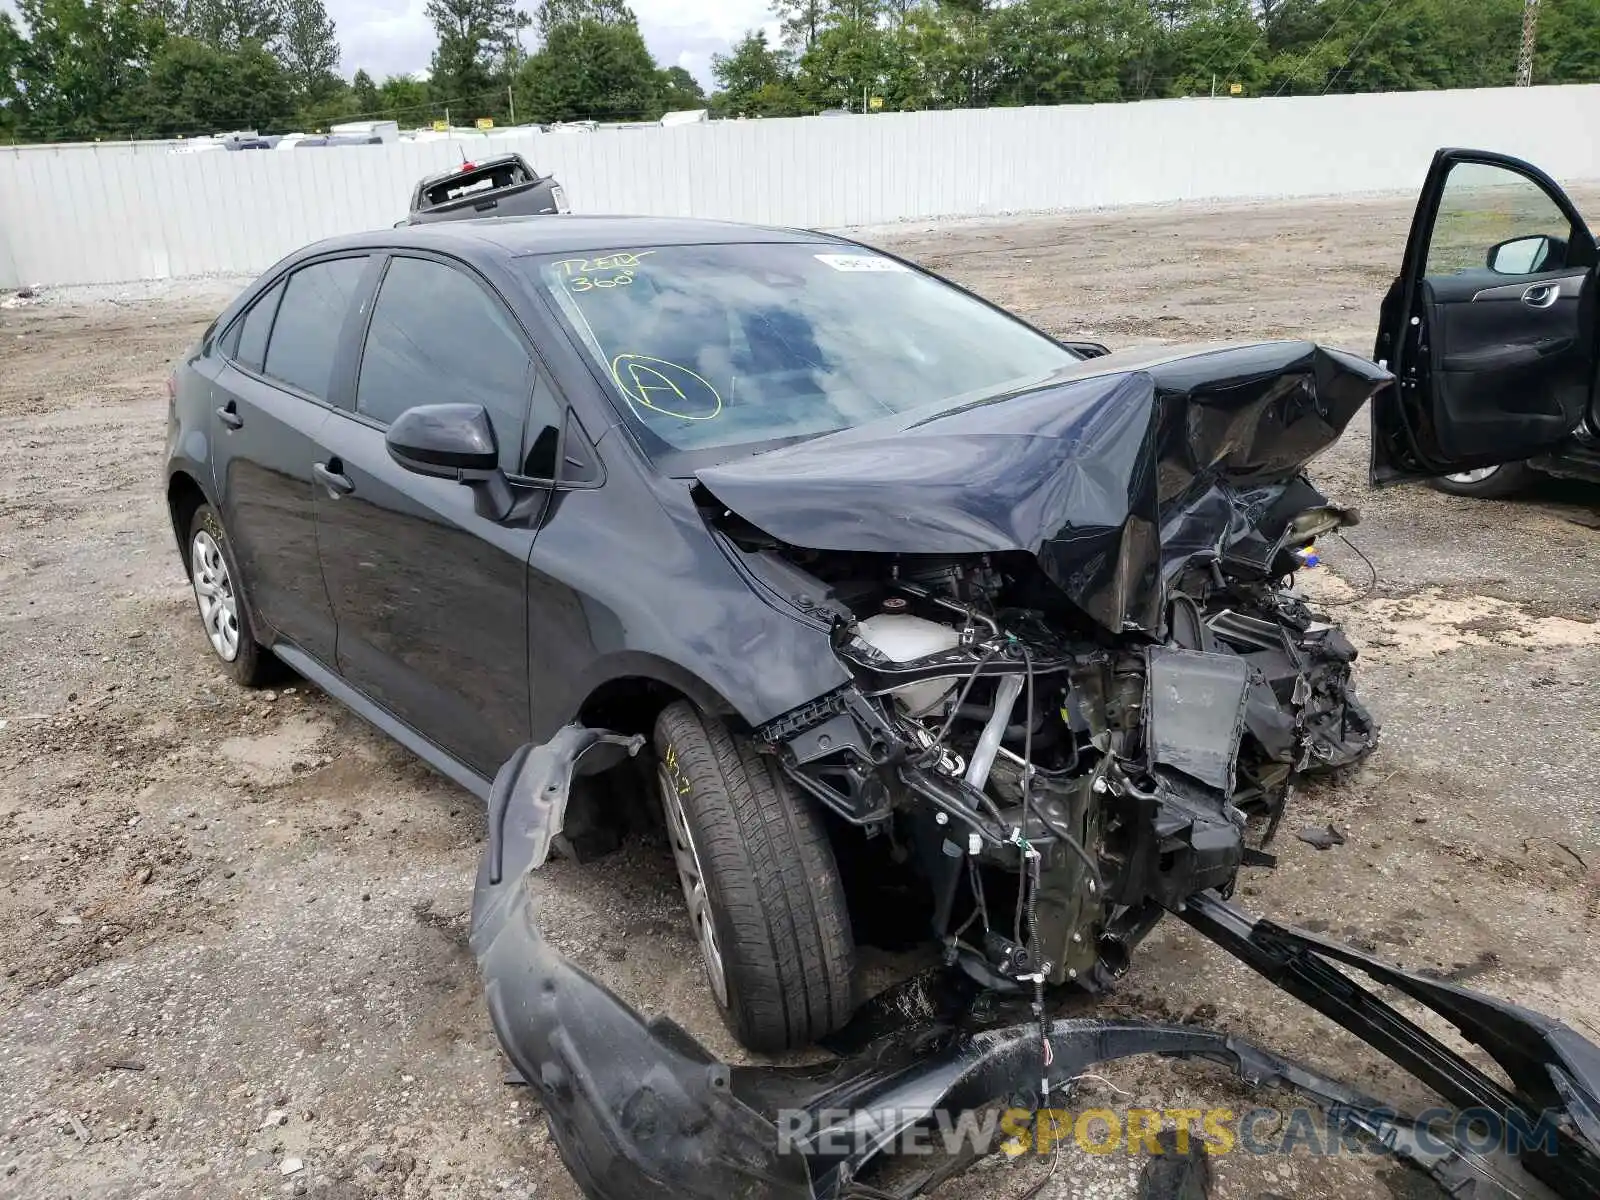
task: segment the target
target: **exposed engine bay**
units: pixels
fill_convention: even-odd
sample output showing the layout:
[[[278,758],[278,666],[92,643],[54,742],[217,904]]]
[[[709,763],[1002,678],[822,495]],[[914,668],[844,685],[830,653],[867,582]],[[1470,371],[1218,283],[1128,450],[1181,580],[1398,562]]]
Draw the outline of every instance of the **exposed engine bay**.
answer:
[[[1354,647],[1284,584],[1311,552],[1312,540],[1352,522],[1352,515],[1325,504],[1302,478],[1286,491],[1297,508],[1264,531],[1274,547],[1264,569],[1223,556],[1185,568],[1172,583],[1167,640],[1111,638],[1079,614],[1027,555],[924,556],[808,551],[774,542],[747,528],[731,531],[743,548],[779,558],[827,588],[811,610],[830,619],[834,650],[854,673],[856,682],[757,730],[795,784],[868,837],[890,839],[896,859],[914,861],[932,891],[931,927],[953,961],[986,986],[1108,982],[1165,909],[1208,887],[1229,894],[1240,864],[1266,857],[1246,844],[1247,815],[1265,814],[1269,841],[1298,777],[1354,763],[1375,745],[1377,728],[1350,688]]]
[[[1322,538],[1356,523],[1358,515],[1328,502],[1302,471],[1388,376],[1364,360],[1298,342],[1193,352],[1166,350],[1092,360],[1061,384],[924,419],[865,427],[698,473],[697,505],[752,583],[825,633],[851,681],[754,729],[795,785],[870,838],[888,839],[894,860],[912,862],[931,890],[931,928],[951,959],[988,987],[1107,982],[1166,908],[1205,888],[1228,894],[1241,864],[1262,860],[1298,778],[1355,763],[1375,746],[1378,728],[1351,691],[1355,647],[1292,587]],[[1257,846],[1246,845],[1250,813],[1267,818]]]

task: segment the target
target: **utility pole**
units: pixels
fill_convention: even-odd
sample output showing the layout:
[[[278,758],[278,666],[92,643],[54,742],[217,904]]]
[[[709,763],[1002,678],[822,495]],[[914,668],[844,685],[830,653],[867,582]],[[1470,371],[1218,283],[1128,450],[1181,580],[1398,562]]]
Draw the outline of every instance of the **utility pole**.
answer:
[[[1517,65],[1516,86],[1521,87],[1531,86],[1537,35],[1537,25],[1541,0],[1526,0],[1523,19],[1522,41]]]
[[[512,86],[508,85],[507,92],[510,121],[511,126],[516,126],[516,117],[513,92]]]

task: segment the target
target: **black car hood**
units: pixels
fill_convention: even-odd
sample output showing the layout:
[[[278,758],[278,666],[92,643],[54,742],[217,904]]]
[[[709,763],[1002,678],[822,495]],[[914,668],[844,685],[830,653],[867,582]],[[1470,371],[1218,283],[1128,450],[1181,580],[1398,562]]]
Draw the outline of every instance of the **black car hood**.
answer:
[[[1027,551],[1079,608],[1112,632],[1130,628],[1155,634],[1161,627],[1165,560],[1217,545],[1271,501],[1273,488],[1291,482],[1310,459],[1336,440],[1363,403],[1392,377],[1368,360],[1301,340],[1235,346],[1154,348],[1089,359],[1038,387],[937,412],[914,411],[695,473],[698,480],[724,507],[781,542],[816,550],[927,554]]]

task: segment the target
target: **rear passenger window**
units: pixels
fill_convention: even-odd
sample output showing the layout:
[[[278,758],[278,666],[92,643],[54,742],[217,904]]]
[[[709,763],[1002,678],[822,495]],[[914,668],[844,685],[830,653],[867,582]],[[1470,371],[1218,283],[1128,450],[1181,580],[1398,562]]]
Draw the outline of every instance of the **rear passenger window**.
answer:
[[[321,399],[328,399],[341,328],[367,262],[366,256],[323,261],[301,268],[289,277],[271,332],[265,360],[265,373]]]
[[[280,282],[257,300],[239,324],[238,331],[230,334],[229,353],[243,366],[258,372],[263,369],[269,332],[285,287]]]
[[[480,403],[490,415],[506,469],[518,472],[524,420],[529,406],[531,359],[504,306],[466,273],[432,260],[397,257],[390,262],[378,293],[362,357],[356,396],[356,411],[386,425],[412,406],[443,403]]]

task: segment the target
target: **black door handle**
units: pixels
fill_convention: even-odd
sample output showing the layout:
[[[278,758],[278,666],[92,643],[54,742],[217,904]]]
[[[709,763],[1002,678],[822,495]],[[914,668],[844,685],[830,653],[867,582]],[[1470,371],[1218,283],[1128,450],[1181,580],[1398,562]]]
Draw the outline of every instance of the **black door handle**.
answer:
[[[230,400],[224,405],[217,408],[216,412],[222,423],[230,429],[235,430],[242,428],[244,423],[243,419],[238,413],[235,401]]]
[[[346,495],[354,491],[354,483],[342,470],[342,463],[336,458],[327,463],[318,462],[313,464],[313,473],[324,485],[332,496]]]

